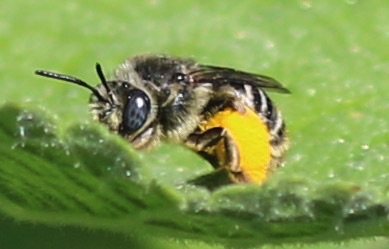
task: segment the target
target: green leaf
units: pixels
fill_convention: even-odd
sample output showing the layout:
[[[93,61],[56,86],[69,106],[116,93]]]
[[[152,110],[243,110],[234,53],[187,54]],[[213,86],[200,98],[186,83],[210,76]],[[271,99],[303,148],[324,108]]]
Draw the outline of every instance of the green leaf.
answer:
[[[0,103],[13,102],[18,106],[44,109],[59,127],[51,127],[32,143],[30,136],[24,148],[17,125],[13,126],[5,115],[0,116],[0,126],[10,129],[0,133],[0,166],[19,168],[16,172],[12,170],[0,177],[2,186],[6,183],[13,184],[12,191],[1,193],[8,198],[0,202],[0,246],[6,248],[181,248],[220,248],[235,241],[236,245],[243,248],[243,241],[234,239],[216,244],[206,242],[203,235],[193,235],[193,239],[177,244],[175,238],[190,237],[172,232],[173,236],[151,226],[144,226],[142,219],[135,229],[111,233],[104,222],[80,213],[64,215],[62,209],[78,212],[77,202],[85,197],[84,204],[97,201],[108,193],[118,193],[106,186],[138,186],[141,190],[158,188],[161,196],[155,193],[155,205],[161,201],[164,205],[179,206],[180,212],[187,210],[202,210],[231,213],[241,208],[234,200],[245,197],[251,199],[250,193],[239,195],[241,186],[231,186],[211,194],[203,189],[186,186],[183,182],[193,179],[208,182],[214,175],[202,176],[212,169],[197,157],[190,156],[190,161],[198,160],[194,166],[182,167],[181,153],[192,153],[182,149],[168,145],[150,154],[136,153],[125,144],[119,145],[129,162],[140,161],[141,165],[132,165],[133,177],[120,175],[128,170],[112,160],[114,171],[108,170],[109,157],[101,161],[108,164],[88,168],[88,155],[78,152],[76,148],[89,147],[77,138],[72,142],[73,135],[80,127],[67,128],[70,124],[83,123],[89,119],[87,104],[88,92],[75,86],[33,76],[34,69],[46,69],[77,76],[94,86],[98,81],[93,67],[96,62],[101,63],[108,78],[117,65],[126,58],[140,53],[164,53],[185,57],[193,57],[201,63],[231,67],[272,76],[280,81],[292,91],[291,95],[270,94],[272,99],[280,109],[286,121],[291,142],[291,148],[284,167],[278,170],[258,195],[259,200],[280,191],[286,197],[289,186],[296,191],[296,211],[287,203],[275,210],[282,216],[295,213],[321,213],[325,224],[337,230],[333,238],[330,231],[323,229],[322,240],[330,238],[332,242],[326,242],[304,245],[312,236],[289,238],[300,245],[263,246],[264,248],[345,249],[387,249],[389,245],[387,230],[388,215],[377,220],[361,216],[362,226],[350,225],[351,220],[339,218],[339,213],[333,213],[336,206],[344,205],[344,215],[352,217],[353,209],[374,212],[370,207],[383,205],[387,208],[388,198],[389,105],[388,98],[388,41],[389,19],[387,2],[374,0],[316,1],[200,1],[159,0],[145,1],[70,1],[29,0],[21,1],[4,0],[1,5],[0,32],[1,59],[0,64]],[[65,194],[60,197],[55,189],[49,188],[42,190],[41,184],[34,183],[42,174],[34,168],[15,167],[26,161],[31,165],[37,164],[59,182],[42,181],[45,185],[53,185],[60,189],[75,179],[98,190],[96,194],[86,194],[88,187],[75,199]],[[286,229],[290,233],[303,234],[312,228],[312,233],[318,232],[311,222],[302,228],[299,223]],[[97,134],[110,141],[117,141],[115,137],[108,136],[98,127],[85,124],[86,134]],[[179,160],[168,167],[161,163],[145,163],[153,155],[166,157],[170,160]],[[66,206],[52,212],[33,211],[47,196],[51,198],[44,207],[53,209],[60,204]],[[105,215],[112,215],[113,211],[100,204],[87,208]],[[269,223],[265,223],[254,245],[260,247],[267,241],[261,239]],[[32,194],[20,200],[20,205],[9,201],[28,191]],[[383,237],[368,241],[362,237],[378,233],[381,228]],[[333,243],[334,239],[341,240],[352,234],[359,237],[344,243]],[[269,207],[258,205],[258,209],[273,217]],[[125,227],[116,220],[109,225],[119,230]],[[221,236],[210,233],[208,238],[218,240]],[[122,203],[114,196],[108,201],[118,204]],[[235,203],[224,211],[224,202]],[[255,206],[247,206],[249,213],[256,211]],[[109,149],[105,148],[102,155],[109,156]],[[285,199],[271,199],[277,204]],[[128,178],[129,183],[118,183]],[[64,152],[69,151],[69,156],[63,157]],[[166,204],[164,194],[171,202]],[[75,184],[68,192],[77,188]],[[226,222],[233,220],[231,215]]]
[[[263,244],[276,244],[343,240],[356,237],[371,237],[389,234],[389,216],[388,186],[364,186],[358,183],[343,182],[320,184],[297,176],[275,177],[265,186],[239,185],[222,187],[213,192],[184,182],[199,176],[199,172],[210,172],[210,166],[192,153],[172,145],[163,147],[153,152],[136,152],[122,139],[93,124],[75,125],[58,137],[54,124],[38,112],[25,110],[9,105],[0,109],[0,116],[5,118],[1,125],[0,136],[2,140],[0,163],[0,211],[14,219],[58,226],[70,225],[131,235],[138,234],[150,234],[162,238],[189,239],[242,247]]]

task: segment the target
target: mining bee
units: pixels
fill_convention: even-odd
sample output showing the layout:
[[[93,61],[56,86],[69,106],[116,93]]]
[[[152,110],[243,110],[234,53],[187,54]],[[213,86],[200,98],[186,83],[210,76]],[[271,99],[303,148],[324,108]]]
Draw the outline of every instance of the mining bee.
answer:
[[[120,135],[137,149],[150,148],[165,141],[182,144],[192,149],[208,160],[218,170],[223,169],[228,171],[231,182],[246,182],[261,183],[267,178],[268,172],[280,165],[288,146],[284,123],[281,114],[263,89],[271,89],[283,93],[290,93],[280,83],[269,77],[228,68],[200,64],[191,59],[185,59],[161,55],[141,55],[127,59],[114,72],[112,79],[107,80],[100,65],[96,63],[96,70],[101,83],[95,87],[75,77],[41,70],[37,70],[35,74],[68,82],[79,85],[91,91],[90,108],[93,118],[104,124],[112,131]]]

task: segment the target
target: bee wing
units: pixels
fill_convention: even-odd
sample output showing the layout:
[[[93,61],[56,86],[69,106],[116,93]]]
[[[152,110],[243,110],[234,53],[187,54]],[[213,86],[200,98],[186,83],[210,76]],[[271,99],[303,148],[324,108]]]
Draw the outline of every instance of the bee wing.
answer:
[[[197,70],[193,71],[191,74],[194,83],[204,83],[221,84],[228,84],[251,85],[255,87],[263,88],[267,88],[281,93],[290,93],[290,91],[273,78],[262,75],[249,73],[229,68],[213,66],[205,65],[199,65]]]

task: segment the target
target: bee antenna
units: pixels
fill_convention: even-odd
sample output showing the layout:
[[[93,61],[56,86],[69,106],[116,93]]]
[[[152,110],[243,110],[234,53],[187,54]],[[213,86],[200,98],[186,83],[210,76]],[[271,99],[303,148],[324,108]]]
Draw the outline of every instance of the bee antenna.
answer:
[[[99,63],[96,63],[96,71],[98,75],[100,80],[106,91],[108,96],[109,96],[109,102],[110,102],[112,106],[114,102],[111,92],[111,90],[108,85],[101,66]]]
[[[90,85],[82,80],[72,76],[66,75],[48,71],[42,70],[37,70],[36,69],[35,74],[41,76],[55,79],[72,83],[79,85],[90,90],[93,94],[93,95],[97,97],[99,101],[106,102],[108,102],[107,101],[96,88]]]

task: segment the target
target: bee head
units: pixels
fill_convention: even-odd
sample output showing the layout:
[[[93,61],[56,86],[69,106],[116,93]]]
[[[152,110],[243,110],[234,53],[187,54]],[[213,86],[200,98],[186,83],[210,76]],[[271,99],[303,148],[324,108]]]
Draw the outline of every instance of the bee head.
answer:
[[[91,92],[90,103],[90,107],[93,118],[107,125],[110,130],[118,133],[132,142],[138,136],[143,132],[149,135],[153,130],[145,130],[147,123],[151,122],[154,118],[152,114],[152,97],[146,91],[136,87],[128,82],[119,80],[107,81],[102,70],[101,65],[96,63],[96,71],[101,83],[94,87],[79,78],[71,76],[43,70],[36,70],[35,74],[42,76],[59,80],[82,86]],[[141,135],[136,142],[135,140],[133,145],[137,146],[137,143],[141,145],[145,142]]]

